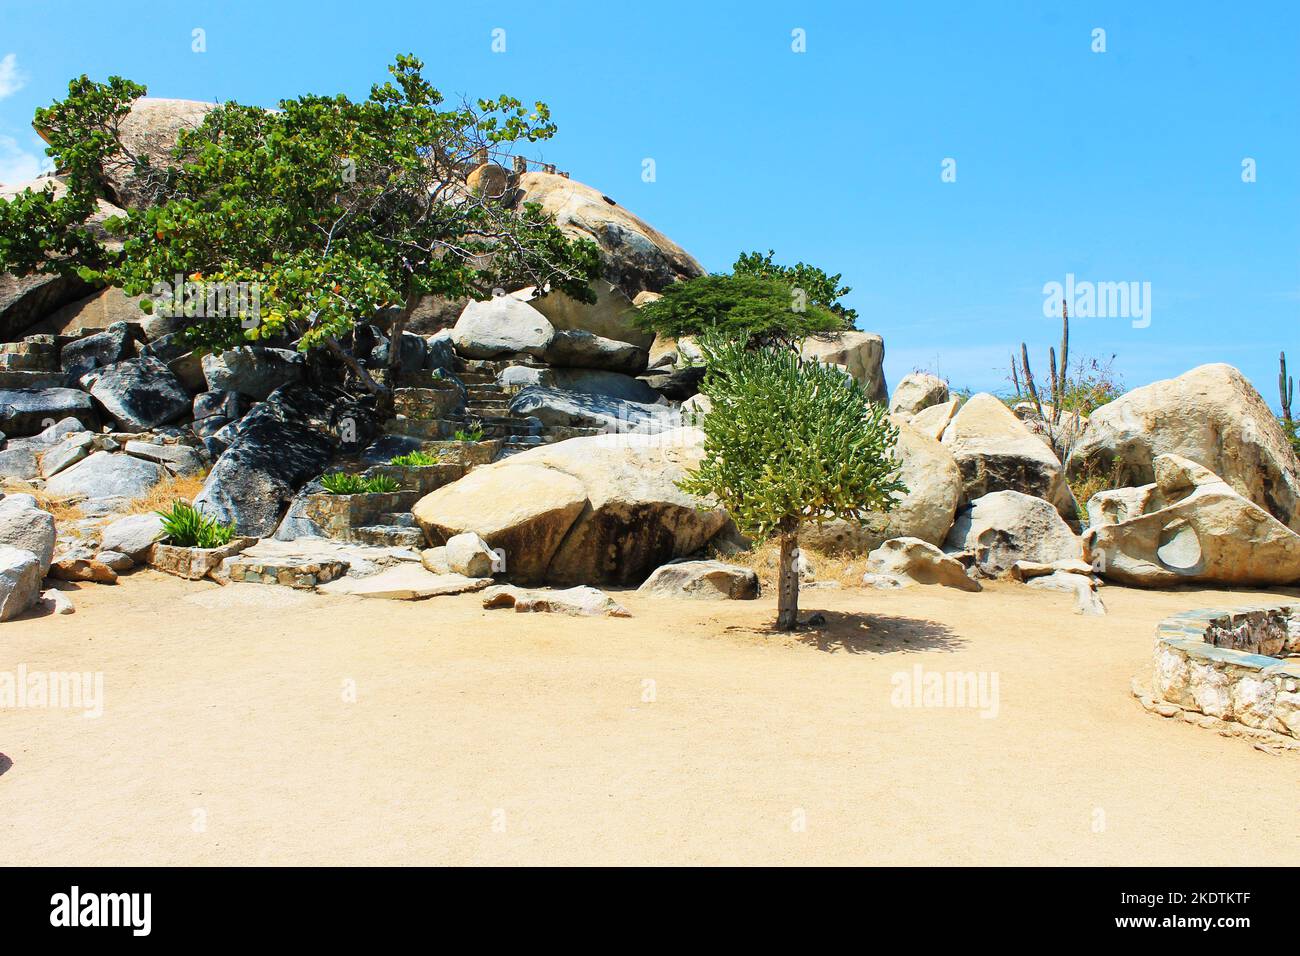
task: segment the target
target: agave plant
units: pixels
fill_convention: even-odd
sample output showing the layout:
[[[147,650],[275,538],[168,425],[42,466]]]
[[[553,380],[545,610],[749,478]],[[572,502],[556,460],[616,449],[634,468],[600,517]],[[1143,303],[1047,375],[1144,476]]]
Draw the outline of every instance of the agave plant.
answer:
[[[178,500],[173,502],[170,511],[158,511],[166,538],[171,544],[182,547],[193,547],[208,549],[224,546],[233,538],[235,529],[234,524],[224,524],[211,517],[204,515],[190,504]]]
[[[426,467],[435,465],[440,462],[439,454],[416,450],[391,458],[390,464],[403,467]]]
[[[320,480],[326,491],[332,494],[341,495],[393,492],[399,490],[399,484],[389,476],[383,475],[369,477],[341,472],[336,472],[323,475]]]

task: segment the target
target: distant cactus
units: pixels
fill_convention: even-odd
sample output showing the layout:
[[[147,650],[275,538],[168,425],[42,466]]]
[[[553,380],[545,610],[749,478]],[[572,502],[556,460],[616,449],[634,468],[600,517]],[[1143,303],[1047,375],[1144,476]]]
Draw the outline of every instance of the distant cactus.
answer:
[[[1067,302],[1062,301],[1062,332],[1060,362],[1058,366],[1056,350],[1049,347],[1049,366],[1050,412],[1045,412],[1038,391],[1029,362],[1027,346],[1022,341],[1020,365],[1018,369],[1014,353],[1012,357],[1012,380],[1018,396],[1022,394],[1022,387],[1028,394],[1040,418],[1054,426],[1059,423],[1067,392],[1067,382],[1069,339],[1068,310]]]
[[[1280,401],[1284,421],[1292,422],[1291,403],[1293,395],[1293,379],[1288,376],[1285,352],[1283,350],[1280,354],[1280,369],[1278,381],[1279,385]]]

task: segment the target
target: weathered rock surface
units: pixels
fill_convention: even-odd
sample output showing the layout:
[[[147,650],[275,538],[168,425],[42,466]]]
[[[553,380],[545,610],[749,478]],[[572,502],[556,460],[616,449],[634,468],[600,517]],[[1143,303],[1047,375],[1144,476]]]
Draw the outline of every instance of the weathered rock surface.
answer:
[[[546,425],[603,429],[612,432],[654,432],[675,429],[680,425],[680,414],[670,406],[623,400],[604,395],[533,386],[520,390],[509,406],[512,414],[521,417],[535,417]]]
[[[140,432],[173,422],[189,412],[191,405],[189,394],[166,366],[155,358],[147,357],[123,361],[94,370],[81,377],[82,384],[121,430]]]
[[[724,511],[698,509],[699,502],[675,486],[699,459],[701,435],[697,430],[685,429],[660,435],[604,435],[575,439],[521,453],[491,466],[482,467],[423,498],[412,511],[435,546],[458,532],[477,531],[491,547],[505,549],[507,577],[521,582],[638,584],[659,566],[697,551],[727,523]]]
[[[10,496],[0,500],[0,545],[26,550],[35,555],[38,561],[42,578],[48,572],[54,552],[56,537],[55,521],[51,514],[28,503],[25,496]]]
[[[981,585],[967,574],[964,566],[932,544],[917,538],[901,537],[887,541],[868,555],[866,566],[867,576],[888,575],[897,578],[902,586],[912,584],[929,585],[936,584],[973,592],[982,591]]]
[[[647,350],[632,344],[600,336],[586,330],[574,329],[561,329],[554,332],[554,336],[542,356],[543,360],[553,366],[560,367],[611,371],[634,375],[644,370],[647,362]]]
[[[156,514],[142,514],[123,517],[108,524],[103,530],[101,540],[101,549],[105,551],[113,551],[121,553],[136,561],[145,561],[154,544],[165,537],[160,517]]]
[[[719,599],[741,600],[756,599],[759,595],[759,581],[755,572],[749,569],[714,560],[674,561],[655,570],[638,589],[639,593],[660,597],[712,600]]]
[[[40,596],[40,588],[43,577],[39,559],[30,551],[5,545],[0,547],[0,621],[7,621],[21,614],[34,604]]]
[[[125,501],[142,495],[165,477],[165,471],[160,465],[127,455],[98,451],[48,479],[45,487],[51,494],[68,497],[84,496],[89,499],[115,499]]]
[[[1063,516],[1074,521],[1077,509],[1060,464],[1054,453],[1038,438],[997,398],[987,393],[972,395],[944,430],[942,441],[951,450],[963,477],[963,501],[971,501],[993,492],[1008,490],[1034,496],[1051,502]]]
[[[0,450],[0,478],[12,478],[22,480],[28,480],[36,477],[39,473],[39,468],[36,451],[32,447],[18,445]]]
[[[484,301],[470,301],[452,329],[451,340],[458,354],[471,359],[490,359],[501,355],[526,354],[541,357],[551,345],[556,331],[548,319],[529,304],[513,296],[503,295]]]
[[[417,564],[401,564],[362,578],[343,577],[322,585],[318,589],[321,593],[387,600],[417,600],[481,590],[489,586],[490,579],[470,577],[454,573],[434,574]]]
[[[123,155],[107,165],[105,171],[108,184],[120,205],[126,208],[145,208],[155,199],[156,170],[175,162],[169,157],[181,130],[196,128],[202,123],[207,113],[216,107],[215,103],[148,97],[141,97],[134,102],[129,113],[119,124],[119,137],[129,155]],[[147,164],[145,168],[137,168],[132,158]]]
[[[1079,558],[1082,554],[1082,543],[1051,505],[1042,499],[1015,491],[998,491],[978,498],[958,514],[945,543],[947,552],[970,552],[980,572],[993,576],[1010,569],[1019,561],[1048,563]]]
[[[474,531],[451,536],[447,541],[445,548],[445,559],[449,570],[453,573],[472,578],[489,578],[493,573],[496,556],[490,546]]]
[[[492,547],[505,550],[506,572],[513,580],[544,581],[547,567],[564,537],[586,504],[587,497],[581,481],[546,467],[520,464],[521,454],[499,464],[476,469],[468,475],[425,496],[411,509],[431,544],[442,544],[452,537],[472,530],[477,533]]]
[[[1236,491],[1291,528],[1300,532],[1300,467],[1286,437],[1264,400],[1238,370],[1226,364],[1203,365],[1173,379],[1156,382],[1129,392],[1092,412],[1089,425],[1070,455],[1068,470],[1071,475],[1093,474],[1114,475],[1118,485],[1137,486],[1154,482],[1154,459],[1161,454],[1175,454],[1210,469]]]
[[[62,419],[74,417],[87,425],[93,425],[99,420],[92,397],[79,389],[65,388],[46,388],[42,389],[18,389],[0,390],[0,430],[10,437],[35,435]]]
[[[889,397],[883,370],[884,346],[883,338],[877,334],[857,331],[847,331],[830,336],[809,338],[803,345],[802,352],[805,357],[816,358],[822,362],[842,366],[857,381],[863,386],[871,400],[877,402],[887,402]]]
[[[483,607],[488,609],[513,607],[516,612],[539,612],[558,613],[574,616],[598,616],[631,617],[628,611],[599,589],[587,586],[577,586],[562,590],[528,590],[511,585],[497,585],[484,591]]]
[[[179,319],[146,313],[140,309],[140,303],[146,296],[130,297],[119,289],[111,287],[93,291],[87,286],[77,299],[50,313],[29,328],[28,333],[42,333],[71,336],[104,331],[119,323],[126,323],[132,330],[133,336],[153,340],[169,332],[179,324]]]
[[[1144,489],[1143,512],[1117,522],[1090,527],[1084,534],[1085,559],[1107,579],[1148,588],[1202,582],[1238,585],[1289,585],[1300,581],[1300,536],[1209,470],[1179,455],[1161,454],[1154,459],[1155,484]]]
[[[1106,609],[1098,591],[1096,583],[1089,575],[1060,570],[1047,575],[1034,577],[1026,582],[1028,586],[1038,589],[1053,590],[1073,594],[1075,598],[1075,612],[1081,614],[1099,616],[1106,614]]]
[[[203,372],[209,391],[233,391],[255,400],[264,400],[280,387],[303,381],[305,365],[303,354],[283,349],[245,346],[219,353],[205,355],[202,360]]]
[[[947,382],[933,375],[922,372],[913,372],[904,377],[895,390],[890,405],[890,414],[907,421],[923,410],[950,401],[949,390]]]
[[[104,331],[86,336],[64,346],[59,355],[60,366],[63,371],[77,378],[96,368],[114,364],[132,357],[134,343],[127,322],[117,322]]]
[[[535,202],[555,218],[557,226],[570,237],[590,240],[598,244],[602,265],[602,279],[592,284],[598,300],[593,306],[578,302],[558,291],[534,300],[533,305],[546,316],[557,329],[583,329],[602,336],[646,348],[653,342],[653,335],[641,331],[634,323],[634,300],[642,291],[659,292],[674,281],[705,275],[703,267],[683,249],[635,215],[595,189],[571,179],[546,173],[528,172],[519,178],[519,204]]]
[[[94,449],[95,435],[88,431],[69,434],[58,444],[43,453],[40,459],[40,476],[47,478],[63,470],[88,456]]]
[[[960,400],[956,398],[951,398],[946,401],[924,409],[912,416],[908,421],[911,427],[924,434],[940,441],[948,425],[960,408]]]
[[[299,486],[323,471],[334,453],[335,444],[327,435],[299,421],[283,421],[270,408],[263,414],[251,413],[244,419],[233,441],[215,462],[202,490],[195,500],[195,506],[223,523],[233,523],[240,534],[266,536],[272,535]]]
[[[846,551],[865,553],[879,547],[890,538],[912,537],[937,545],[944,541],[952,524],[962,493],[961,475],[951,453],[946,446],[903,423],[899,425],[899,437],[895,455],[901,463],[900,477],[909,491],[897,498],[897,503],[890,513],[870,514],[864,525],[838,520],[819,526],[808,524],[799,535],[806,545],[824,551]]]

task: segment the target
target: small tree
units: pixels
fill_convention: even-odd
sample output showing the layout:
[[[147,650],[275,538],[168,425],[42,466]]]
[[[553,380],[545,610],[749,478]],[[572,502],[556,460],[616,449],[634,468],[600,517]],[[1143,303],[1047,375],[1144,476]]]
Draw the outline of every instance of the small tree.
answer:
[[[871,403],[861,385],[835,367],[804,359],[793,349],[767,347],[747,348],[745,343],[706,336],[701,345],[709,368],[701,389],[713,405],[703,420],[704,460],[680,485],[690,494],[716,496],[743,533],[757,538],[780,537],[777,629],[790,630],[796,625],[798,610],[798,531],[801,523],[840,519],[863,523],[871,512],[888,512],[906,488],[898,478],[899,462],[892,456],[899,430],[888,421],[885,406]]]
[[[713,334],[758,345],[792,346],[807,337],[830,335],[853,328],[857,313],[837,301],[851,289],[839,285],[840,275],[829,276],[819,268],[802,263],[789,267],[774,263],[770,251],[765,256],[756,252],[740,254],[730,274],[708,275],[670,285],[657,300],[638,310],[637,322],[643,330],[673,339]]]

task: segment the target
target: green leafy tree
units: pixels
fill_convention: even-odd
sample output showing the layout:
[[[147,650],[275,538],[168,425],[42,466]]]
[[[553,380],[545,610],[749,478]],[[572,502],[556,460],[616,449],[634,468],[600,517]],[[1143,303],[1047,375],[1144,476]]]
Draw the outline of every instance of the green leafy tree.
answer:
[[[0,268],[24,272],[75,268],[84,278],[117,285],[130,295],[154,295],[177,276],[222,288],[243,282],[259,290],[260,320],[253,326],[245,302],[215,318],[186,310],[187,334],[194,344],[216,349],[271,339],[294,341],[303,352],[321,346],[349,366],[365,388],[381,390],[350,353],[356,326],[377,321],[387,324],[395,342],[421,295],[486,298],[499,288],[533,285],[592,301],[588,283],[600,269],[594,244],[569,240],[538,206],[468,188],[465,175],[485,153],[499,155],[515,143],[545,140],[556,132],[545,103],[527,107],[511,96],[444,108],[442,95],[425,80],[419,59],[399,55],[390,81],[373,87],[367,99],[311,95],[281,102],[274,111],[228,103],[213,109],[196,129],[182,131],[169,163],[157,168],[124,146],[118,127],[143,87],[116,77],[101,85],[83,77],[70,83],[68,98],[36,113],[36,124],[51,145],[48,151],[69,185],[65,195],[31,191],[0,207]],[[151,200],[106,223],[121,252],[96,242],[85,222],[109,191],[107,171],[127,168]],[[397,365],[401,350],[392,348],[390,362]]]
[[[840,285],[841,274],[829,275],[820,268],[801,262],[793,266],[784,266],[774,262],[774,250],[769,250],[766,256],[758,252],[742,253],[733,265],[732,274],[736,276],[751,276],[782,281],[792,288],[802,290],[810,303],[826,308],[839,316],[845,329],[853,329],[857,316],[856,311],[843,305],[839,300],[851,291],[851,287]]]
[[[805,359],[789,348],[748,348],[745,342],[710,337],[700,342],[709,368],[701,388],[713,405],[703,419],[704,453],[701,463],[681,484],[683,491],[720,500],[741,531],[755,538],[780,537],[777,629],[792,630],[798,615],[798,530],[803,522],[823,523],[835,519],[864,523],[871,512],[887,512],[907,489],[899,479],[899,464],[893,453],[899,430],[889,422],[886,407],[871,402],[860,384],[836,368]]]
[[[842,318],[826,307],[801,299],[787,283],[780,279],[743,275],[710,275],[672,284],[663,291],[662,297],[642,307],[637,314],[636,321],[643,330],[674,339],[715,334],[757,345],[791,345],[810,336],[835,332],[844,329]]]

